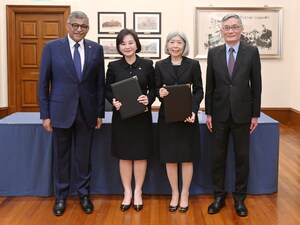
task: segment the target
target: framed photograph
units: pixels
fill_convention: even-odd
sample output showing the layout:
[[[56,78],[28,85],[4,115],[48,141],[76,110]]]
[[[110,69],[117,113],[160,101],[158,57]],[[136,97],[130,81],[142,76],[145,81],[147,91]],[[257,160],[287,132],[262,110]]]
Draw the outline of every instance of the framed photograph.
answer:
[[[152,59],[160,59],[161,57],[161,38],[159,37],[153,37],[149,38],[143,37],[139,37],[139,38],[141,45],[141,50],[138,54],[140,57]]]
[[[123,57],[118,53],[118,52],[116,48],[116,38],[114,37],[98,37],[98,43],[102,45],[103,46],[104,54],[104,58],[109,59],[115,59]]]
[[[261,58],[281,58],[282,48],[282,26],[283,8],[279,7],[232,8],[204,7],[196,8],[195,39],[195,59],[203,59],[207,58],[207,53],[210,48],[221,45],[225,43],[221,34],[221,21],[224,16],[231,13],[237,14],[241,17],[244,29],[241,39],[241,42],[257,47],[259,50]]]
[[[101,34],[115,34],[119,32],[122,29],[126,27],[126,13],[124,12],[98,12],[98,33]]]
[[[133,14],[133,18],[134,30],[139,34],[160,34],[161,32],[161,13],[159,12],[134,12]]]

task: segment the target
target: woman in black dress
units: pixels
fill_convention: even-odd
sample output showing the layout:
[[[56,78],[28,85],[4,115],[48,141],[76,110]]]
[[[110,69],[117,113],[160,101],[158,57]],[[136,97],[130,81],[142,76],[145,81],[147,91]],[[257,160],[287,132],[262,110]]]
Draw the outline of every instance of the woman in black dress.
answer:
[[[167,175],[172,189],[172,198],[168,208],[170,212],[176,211],[179,204],[179,212],[186,212],[188,209],[188,204],[189,190],[193,174],[193,162],[199,159],[200,155],[200,140],[198,115],[199,105],[203,98],[203,91],[201,73],[199,62],[195,60],[186,57],[189,52],[189,45],[186,35],[180,31],[173,31],[168,34],[165,45],[165,53],[170,55],[169,57],[160,61],[156,62],[155,69],[155,79],[157,91],[157,96],[161,102],[158,121],[159,137],[158,136],[159,145],[160,161],[166,164]],[[164,98],[169,94],[164,85],[174,85],[176,84],[191,84],[192,90],[192,115],[183,121],[175,122],[165,122],[164,111]],[[181,193],[179,196],[178,179],[178,167],[179,163],[181,164],[182,178],[182,188]]]
[[[143,208],[142,195],[142,187],[146,173],[147,159],[152,153],[153,149],[153,144],[152,121],[151,106],[155,99],[154,67],[152,61],[140,58],[136,53],[140,52],[141,48],[141,44],[135,31],[128,29],[122,29],[119,33],[116,39],[117,50],[123,57],[119,60],[109,63],[106,76],[106,89],[105,94],[108,101],[113,104],[112,129],[112,134],[111,151],[112,155],[120,159],[119,166],[121,178],[124,189],[124,198],[120,207],[123,212],[130,208],[132,196],[134,199],[134,210],[139,211]],[[119,110],[123,103],[114,98],[111,87],[111,84],[133,76],[137,76],[140,85],[143,93],[137,100],[142,104],[147,105],[148,111],[138,115],[122,120]],[[132,171],[133,171],[135,182],[135,188],[133,193],[131,183],[132,177]]]

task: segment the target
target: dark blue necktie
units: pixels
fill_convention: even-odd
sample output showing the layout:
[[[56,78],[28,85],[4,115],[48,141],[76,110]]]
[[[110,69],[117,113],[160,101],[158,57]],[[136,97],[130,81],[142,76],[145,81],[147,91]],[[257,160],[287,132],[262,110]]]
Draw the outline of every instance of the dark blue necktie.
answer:
[[[232,74],[234,66],[235,61],[234,58],[233,54],[234,50],[235,49],[231,48],[229,50],[230,52],[228,62],[228,71],[230,76],[232,76]]]
[[[75,67],[79,80],[81,80],[81,58],[79,53],[78,48],[80,45],[81,44],[77,43],[73,46],[75,47],[74,52],[74,63]]]

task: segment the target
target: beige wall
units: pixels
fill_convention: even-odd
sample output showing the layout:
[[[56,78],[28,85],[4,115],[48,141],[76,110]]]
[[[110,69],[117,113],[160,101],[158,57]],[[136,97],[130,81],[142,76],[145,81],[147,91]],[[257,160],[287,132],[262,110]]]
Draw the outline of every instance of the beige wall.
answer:
[[[291,104],[293,108],[298,110],[299,112],[300,110],[300,58],[300,42],[299,40],[300,36],[300,32],[298,20],[299,14],[300,5],[300,1],[295,1],[295,4],[293,9],[293,13],[294,17],[292,18],[290,22],[292,23],[290,27],[291,30],[293,30],[290,35],[287,35],[286,40],[287,42],[291,42],[290,50],[291,54],[291,70],[287,66],[286,71],[288,71],[284,74],[290,73],[288,72],[291,71],[292,75],[291,84]]]
[[[128,1],[116,0],[103,1],[93,0],[1,0],[0,5],[0,103],[0,107],[5,107],[8,105],[7,100],[7,88],[6,23],[6,5],[71,5],[71,10],[81,10],[87,13],[90,18],[91,29],[86,37],[97,42],[98,36],[97,17],[97,12],[102,11],[126,11],[126,19],[127,27],[133,28],[133,12],[162,12],[162,46],[164,45],[164,41],[167,34],[171,29],[177,28],[185,31],[189,38],[191,50],[190,57],[194,57],[194,33],[195,7],[262,7],[265,5],[272,7],[283,7],[283,51],[281,59],[262,59],[263,92],[262,97],[262,107],[289,107],[300,111],[300,100],[299,96],[300,72],[299,66],[296,66],[299,62],[297,53],[300,52],[300,47],[298,38],[300,35],[300,30],[295,28],[299,25],[297,19],[298,11],[300,4],[298,0],[265,0],[263,6],[260,0],[245,1],[237,0],[175,0],[171,1],[153,0],[132,0]],[[200,60],[203,76],[204,85],[205,84],[206,60]],[[162,51],[162,58],[166,57]],[[201,107],[204,107],[203,102]]]

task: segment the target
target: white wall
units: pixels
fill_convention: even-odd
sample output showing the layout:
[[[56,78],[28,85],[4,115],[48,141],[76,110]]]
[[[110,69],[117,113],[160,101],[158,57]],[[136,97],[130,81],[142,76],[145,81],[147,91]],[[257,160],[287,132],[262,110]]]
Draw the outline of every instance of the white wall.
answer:
[[[260,0],[245,1],[237,0],[174,0],[170,1],[154,0],[131,0],[129,1],[115,0],[102,1],[96,0],[1,0],[0,5],[0,90],[0,107],[5,107],[8,105],[7,100],[7,58],[6,54],[7,50],[6,45],[6,5],[71,5],[71,10],[80,10],[86,12],[90,19],[90,23],[91,27],[87,37],[97,42],[98,36],[106,36],[98,34],[97,17],[97,12],[102,11],[113,11],[126,12],[126,24],[128,28],[133,28],[133,12],[162,12],[162,46],[164,46],[165,37],[169,31],[175,28],[183,30],[188,35],[191,49],[190,57],[194,57],[194,33],[195,7],[264,7],[265,4],[271,7],[283,7],[283,51],[281,59],[262,59],[263,92],[262,97],[262,107],[289,107],[300,111],[300,100],[298,92],[300,81],[300,67],[296,65],[299,60],[297,60],[300,49],[298,38],[300,35],[300,30],[296,28],[298,25],[297,15],[300,4],[298,0],[265,0],[262,5]],[[200,60],[202,71],[204,84],[205,84],[206,64],[206,60]],[[166,57],[162,50],[162,58]],[[204,107],[203,102],[201,107]]]
[[[286,73],[284,74],[291,73],[292,73],[291,86],[291,103],[292,107],[300,112],[300,66],[299,68],[300,61],[299,52],[300,54],[300,46],[299,41],[300,33],[299,24],[297,23],[298,19],[300,5],[300,1],[295,1],[295,4],[293,9],[293,13],[294,17],[291,20],[292,24],[290,29],[293,30],[293,34],[292,31],[286,38],[287,41],[290,42],[291,61],[292,63],[291,68],[290,70],[288,66],[286,69]]]

